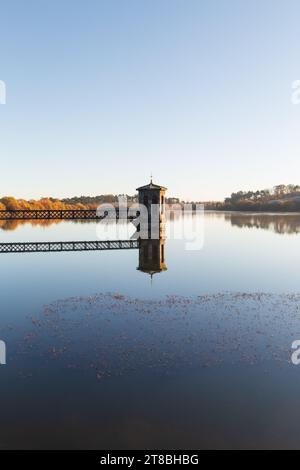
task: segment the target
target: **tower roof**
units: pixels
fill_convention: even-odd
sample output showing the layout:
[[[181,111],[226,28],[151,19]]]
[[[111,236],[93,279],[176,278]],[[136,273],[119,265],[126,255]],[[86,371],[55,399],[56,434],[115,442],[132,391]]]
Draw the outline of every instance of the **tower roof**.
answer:
[[[151,179],[151,181],[148,185],[142,186],[136,189],[137,191],[144,190],[167,190],[167,188],[159,185],[154,184]]]

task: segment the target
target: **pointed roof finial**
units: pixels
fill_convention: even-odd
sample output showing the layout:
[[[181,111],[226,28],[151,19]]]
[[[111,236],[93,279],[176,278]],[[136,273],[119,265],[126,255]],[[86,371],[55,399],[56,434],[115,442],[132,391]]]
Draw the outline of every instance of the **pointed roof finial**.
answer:
[[[154,183],[153,182],[153,176],[151,171],[150,180],[150,184]]]

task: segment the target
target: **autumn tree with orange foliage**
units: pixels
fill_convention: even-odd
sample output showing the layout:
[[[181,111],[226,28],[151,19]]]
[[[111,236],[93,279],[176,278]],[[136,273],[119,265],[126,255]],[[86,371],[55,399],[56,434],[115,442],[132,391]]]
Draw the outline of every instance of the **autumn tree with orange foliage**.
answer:
[[[27,201],[23,199],[16,199],[13,197],[4,197],[0,199],[0,210],[83,210],[93,208],[95,208],[93,204],[85,205],[81,203],[73,204],[67,204],[57,199],[47,198],[43,198],[39,200],[31,200]]]

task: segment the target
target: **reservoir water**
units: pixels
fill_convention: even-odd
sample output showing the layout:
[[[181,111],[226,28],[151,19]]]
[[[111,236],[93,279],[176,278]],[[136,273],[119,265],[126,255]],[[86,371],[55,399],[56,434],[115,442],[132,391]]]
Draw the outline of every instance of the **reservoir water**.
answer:
[[[125,449],[279,448],[298,448],[300,415],[297,390],[300,386],[300,367],[291,364],[292,342],[300,338],[300,295],[299,282],[300,248],[300,214],[251,214],[206,212],[200,221],[202,249],[187,250],[186,239],[167,239],[165,245],[163,270],[153,275],[139,270],[139,250],[94,252],[0,254],[1,309],[0,320],[0,339],[6,342],[7,365],[0,365],[1,403],[0,449]],[[98,223],[59,222],[50,224],[1,222],[0,242],[93,240],[112,236],[113,227],[101,228]],[[128,230],[125,226],[120,229],[120,239],[126,238]],[[172,230],[181,220],[169,221]]]

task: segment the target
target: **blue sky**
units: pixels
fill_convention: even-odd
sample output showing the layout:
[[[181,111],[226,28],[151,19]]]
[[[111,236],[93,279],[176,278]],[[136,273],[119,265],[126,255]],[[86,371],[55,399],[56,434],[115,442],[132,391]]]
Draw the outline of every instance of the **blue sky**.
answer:
[[[280,183],[300,183],[300,106],[291,105],[291,83],[300,78],[300,2],[296,0],[79,0],[12,0],[0,3],[0,79],[7,83],[7,104],[0,106],[0,142],[1,176],[0,195],[13,195],[17,197],[65,196],[107,193],[133,193],[136,187],[147,182],[152,171],[155,181],[167,186],[170,194],[191,200],[220,199],[239,189],[267,188]]]

